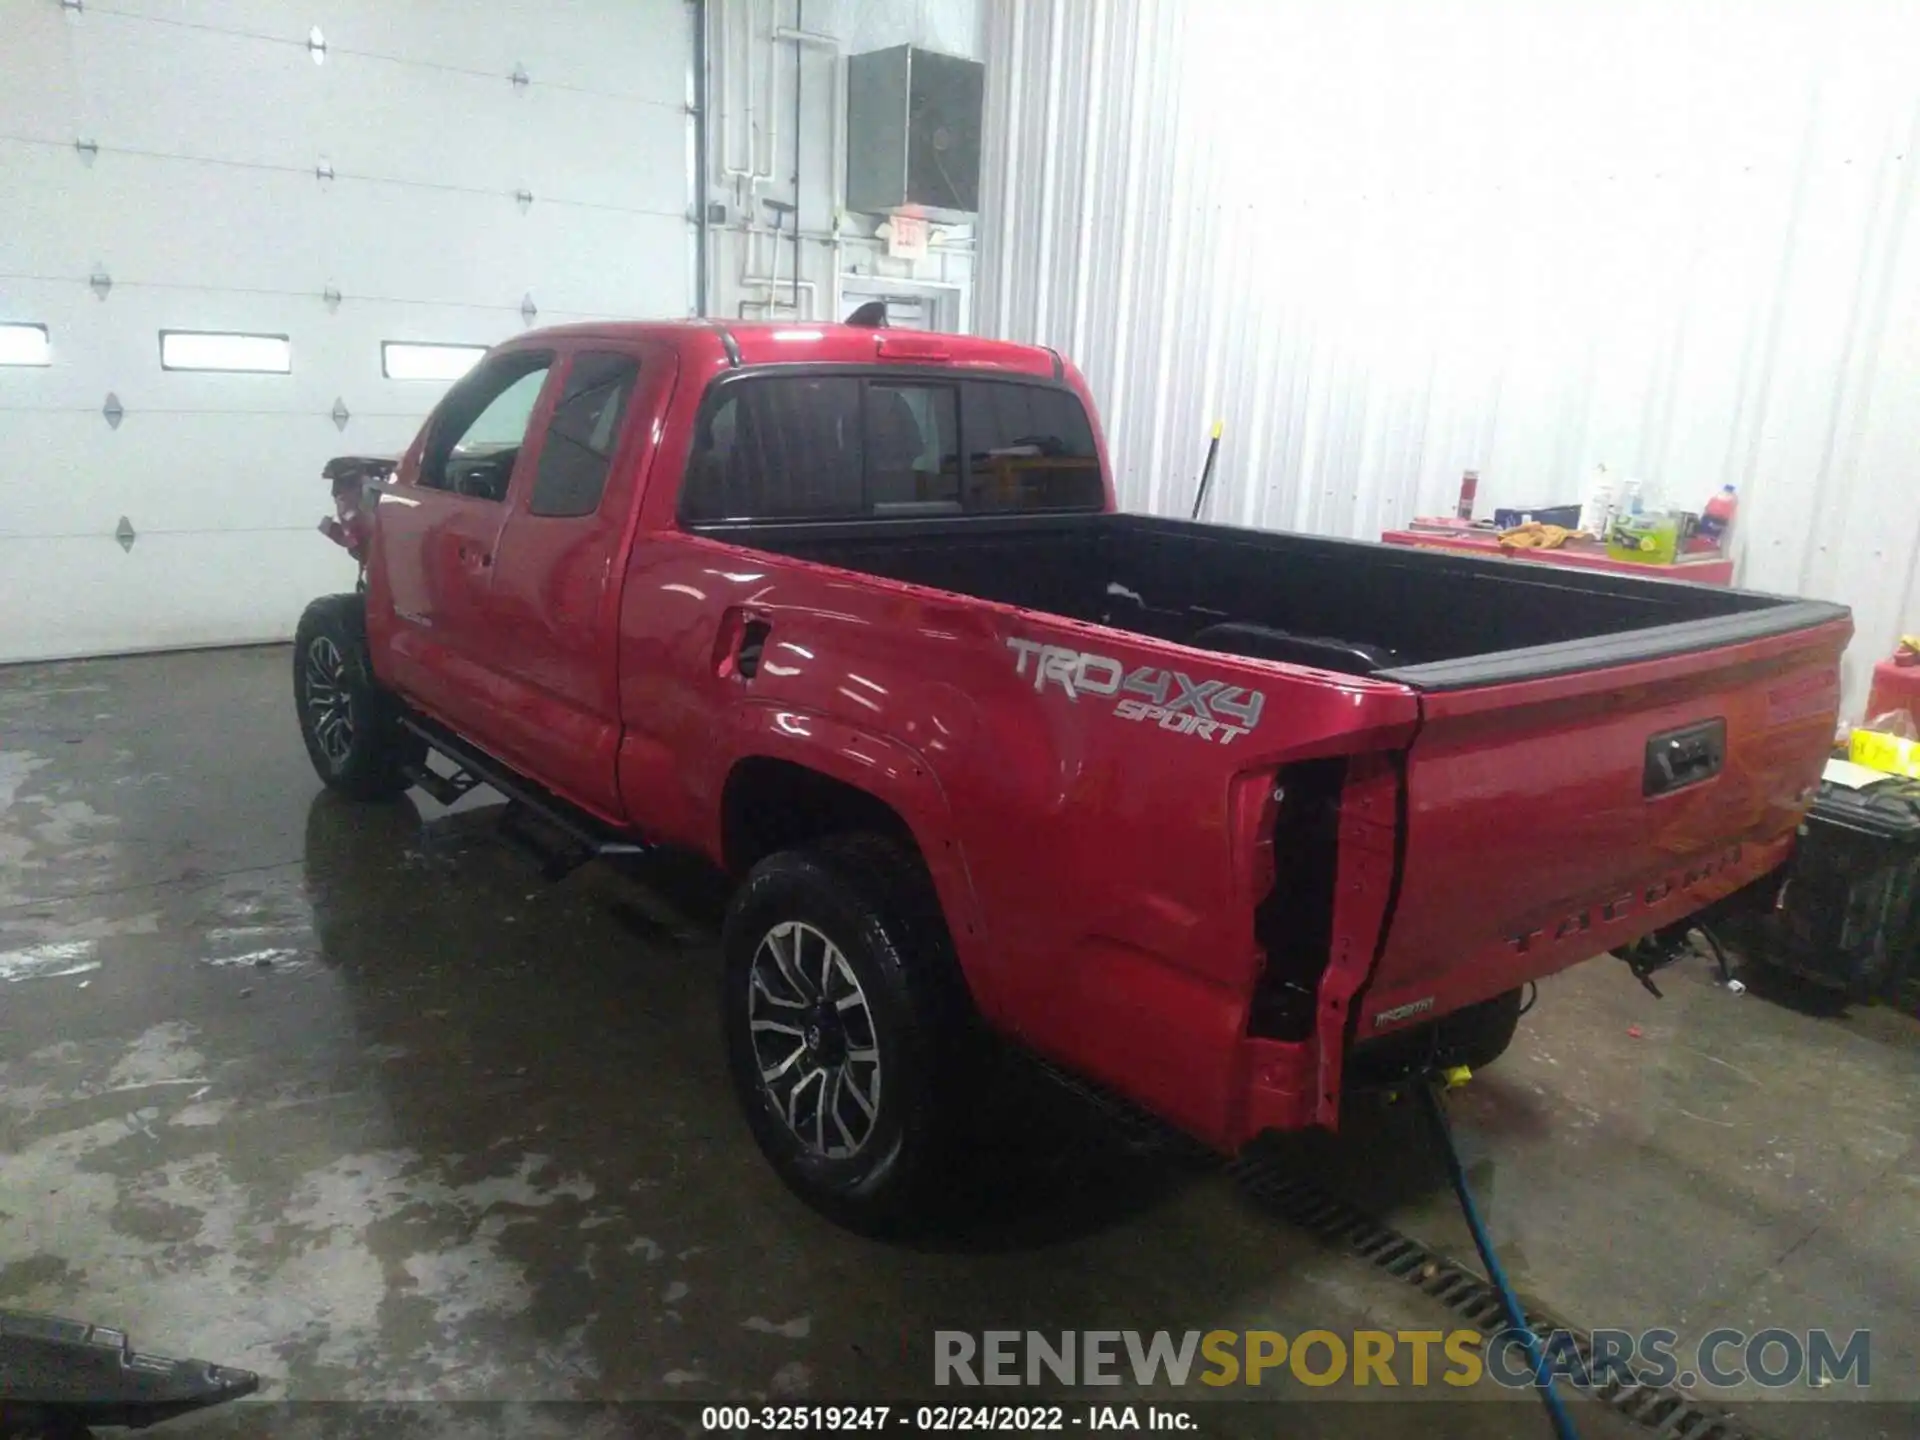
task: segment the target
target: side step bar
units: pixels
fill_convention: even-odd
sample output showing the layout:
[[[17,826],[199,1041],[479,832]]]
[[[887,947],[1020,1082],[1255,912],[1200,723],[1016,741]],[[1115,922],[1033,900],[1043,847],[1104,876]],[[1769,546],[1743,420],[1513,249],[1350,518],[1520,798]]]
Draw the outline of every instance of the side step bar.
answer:
[[[401,723],[456,766],[453,775],[442,775],[423,762],[406,770],[407,778],[441,804],[451,805],[482,783],[492,787],[510,801],[501,823],[505,835],[533,851],[550,880],[558,880],[594,859],[645,854],[655,847],[615,832],[602,821],[516,773],[436,723],[410,714]],[[549,837],[528,831],[528,821],[550,833]]]
[[[260,1382],[254,1373],[191,1359],[176,1359],[134,1351],[125,1332],[72,1320],[29,1312],[0,1312],[0,1435],[79,1435],[92,1425],[142,1427],[254,1393]]]

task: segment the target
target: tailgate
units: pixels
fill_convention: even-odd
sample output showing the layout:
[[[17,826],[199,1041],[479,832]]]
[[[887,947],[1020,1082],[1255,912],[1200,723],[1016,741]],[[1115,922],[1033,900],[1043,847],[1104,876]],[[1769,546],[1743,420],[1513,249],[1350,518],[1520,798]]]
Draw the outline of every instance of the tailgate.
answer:
[[[1396,675],[1421,689],[1422,723],[1403,765],[1398,882],[1376,962],[1350,1009],[1356,1041],[1439,1016],[1635,939],[1739,888],[1779,863],[1813,794],[1834,736],[1839,696],[1838,660],[1852,629],[1844,608],[1783,600],[1777,609],[1614,637],[1584,647],[1545,646],[1529,671],[1525,651]]]

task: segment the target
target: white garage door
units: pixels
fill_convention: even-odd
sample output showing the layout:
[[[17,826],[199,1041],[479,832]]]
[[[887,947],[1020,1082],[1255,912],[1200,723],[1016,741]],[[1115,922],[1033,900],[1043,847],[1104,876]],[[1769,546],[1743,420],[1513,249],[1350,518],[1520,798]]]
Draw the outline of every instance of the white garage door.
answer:
[[[0,0],[0,325],[0,342],[0,370],[0,661],[286,638],[307,599],[350,584],[350,561],[313,530],[330,503],[319,470],[330,455],[401,450],[446,383],[384,374],[383,341],[491,344],[527,326],[606,316],[685,315],[693,279],[688,213],[690,8],[680,0],[305,0]],[[284,338],[284,342],[176,339],[171,360],[280,367],[257,374],[162,368],[162,331]]]

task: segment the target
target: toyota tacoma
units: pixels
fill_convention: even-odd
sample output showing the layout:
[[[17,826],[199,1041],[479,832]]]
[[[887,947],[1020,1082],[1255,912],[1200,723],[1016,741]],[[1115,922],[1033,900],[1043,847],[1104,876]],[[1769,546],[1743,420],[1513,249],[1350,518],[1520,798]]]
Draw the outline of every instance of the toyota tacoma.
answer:
[[[871,327],[692,323],[578,325],[526,333],[496,348],[451,389],[398,461],[350,456],[329,466],[338,513],[322,526],[363,564],[357,590],[315,601],[298,624],[292,676],[302,735],[325,784],[369,800],[419,785],[444,799],[485,781],[576,858],[665,845],[698,851],[738,877],[723,928],[722,1017],[731,1073],[755,1139],[790,1187],[845,1223],[879,1226],[908,1214],[935,1175],[971,1091],[960,1079],[975,1032],[1000,1035],[1226,1152],[1267,1131],[1333,1125],[1357,1085],[1441,1062],[1486,1064],[1510,1042],[1526,983],[1588,958],[1669,934],[1778,867],[1812,796],[1833,734],[1849,613],[1822,602],[1120,513],[1095,411],[1077,370],[1048,348]]]

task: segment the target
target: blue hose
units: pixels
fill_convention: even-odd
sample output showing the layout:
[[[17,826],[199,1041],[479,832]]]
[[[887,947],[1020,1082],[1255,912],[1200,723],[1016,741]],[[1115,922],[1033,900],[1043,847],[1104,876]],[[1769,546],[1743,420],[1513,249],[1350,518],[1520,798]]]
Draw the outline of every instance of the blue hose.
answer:
[[[1578,1440],[1577,1432],[1560,1396],[1555,1390],[1540,1341],[1527,1322],[1517,1298],[1499,1262],[1471,1192],[1442,1104],[1439,1081],[1421,1086],[1430,1119],[1440,1144],[1448,1175],[1488,1277],[1498,1293],[1511,1330],[1519,1338],[1531,1364],[1536,1387],[1548,1411],[1557,1440]]]

